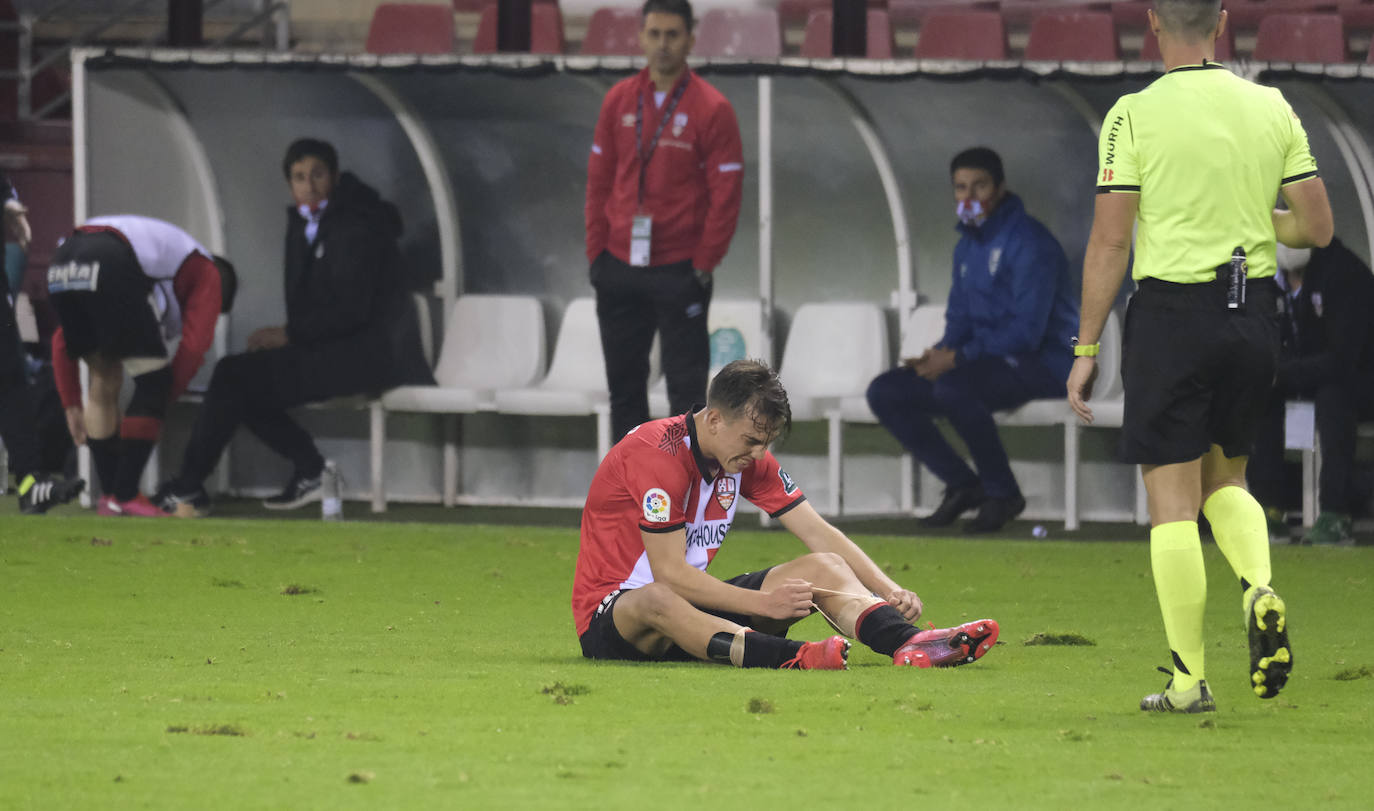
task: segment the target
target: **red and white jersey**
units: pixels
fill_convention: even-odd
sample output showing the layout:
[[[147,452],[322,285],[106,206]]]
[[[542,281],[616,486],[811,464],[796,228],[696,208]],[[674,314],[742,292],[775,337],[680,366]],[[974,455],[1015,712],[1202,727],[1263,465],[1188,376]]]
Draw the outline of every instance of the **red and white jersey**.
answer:
[[[613,590],[638,588],[654,581],[641,533],[667,533],[685,529],[687,537],[686,561],[704,572],[719,550],[735,516],[740,497],[748,500],[775,518],[806,499],[770,451],[739,474],[722,473],[699,452],[691,413],[644,423],[615,445],[600,465],[592,481],[582,517],[580,549],[572,593],[572,608],[578,636],[587,630],[599,601]]]
[[[180,304],[173,292],[173,279],[190,254],[197,253],[207,259],[211,259],[211,253],[182,229],[161,220],[137,215],[114,215],[90,218],[84,223],[86,227],[114,229],[122,234],[135,253],[144,275],[153,280],[157,309],[164,339],[169,344],[180,337],[182,329],[182,313]]]

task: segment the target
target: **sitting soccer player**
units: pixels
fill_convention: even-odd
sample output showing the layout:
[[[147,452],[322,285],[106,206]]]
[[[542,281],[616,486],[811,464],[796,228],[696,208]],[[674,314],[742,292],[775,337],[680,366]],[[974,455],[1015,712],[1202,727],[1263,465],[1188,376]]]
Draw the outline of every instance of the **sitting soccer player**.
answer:
[[[139,490],[139,479],[160,433],[168,405],[179,397],[199,368],[212,341],[217,316],[231,306],[237,280],[230,263],[211,254],[182,229],[157,219],[129,215],[91,218],[60,244],[48,272],[49,295],[61,325],[51,339],[54,375],[74,442],[88,445],[104,493],[97,506],[101,515],[163,516]],[[119,394],[126,371],[133,381],[134,392],[122,421],[119,412]],[[84,408],[77,363],[81,359],[87,363],[91,379]]]
[[[930,667],[962,665],[982,657],[997,640],[998,624],[988,618],[948,629],[920,631],[911,624],[923,613],[920,597],[890,579],[858,546],[819,515],[769,451],[769,445],[791,426],[788,397],[776,374],[762,362],[743,359],[724,366],[711,383],[706,408],[637,426],[608,453],[593,479],[583,513],[580,548],[572,595],[573,614],[585,658],[643,661],[701,659],[743,667],[845,669],[850,642],[839,635],[815,643],[786,639],[789,626],[818,610],[840,632],[905,666]],[[812,553],[776,566],[722,581],[705,572],[731,527],[741,497],[781,521]]]

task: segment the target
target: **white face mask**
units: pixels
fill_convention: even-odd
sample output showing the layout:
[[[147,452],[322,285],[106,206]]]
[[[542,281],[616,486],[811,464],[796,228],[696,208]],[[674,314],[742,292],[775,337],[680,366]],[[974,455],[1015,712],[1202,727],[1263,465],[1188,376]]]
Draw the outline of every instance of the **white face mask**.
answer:
[[[985,218],[984,211],[981,202],[975,199],[957,201],[956,208],[956,214],[960,222],[965,225],[972,226],[980,225]]]
[[[1310,262],[1312,252],[1311,248],[1295,249],[1278,242],[1276,246],[1277,264],[1280,269],[1288,271],[1303,271]]]

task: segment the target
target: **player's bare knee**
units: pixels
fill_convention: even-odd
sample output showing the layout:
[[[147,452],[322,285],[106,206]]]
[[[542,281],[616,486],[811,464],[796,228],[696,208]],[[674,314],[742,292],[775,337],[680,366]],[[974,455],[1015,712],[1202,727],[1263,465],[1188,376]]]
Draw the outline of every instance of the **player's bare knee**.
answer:
[[[818,552],[809,554],[798,560],[803,563],[809,579],[818,581],[838,577],[852,575],[852,571],[843,557],[837,553],[827,552]]]
[[[658,630],[664,629],[673,613],[687,602],[666,585],[654,582],[635,590],[634,610],[641,622]]]

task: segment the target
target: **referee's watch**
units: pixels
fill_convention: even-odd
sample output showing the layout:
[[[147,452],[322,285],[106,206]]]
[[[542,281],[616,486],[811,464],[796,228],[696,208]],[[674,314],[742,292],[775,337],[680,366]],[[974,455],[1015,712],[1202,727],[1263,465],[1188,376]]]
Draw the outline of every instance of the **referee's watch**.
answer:
[[[1095,357],[1099,355],[1100,349],[1100,343],[1086,344],[1081,344],[1078,338],[1074,336],[1071,340],[1074,357]]]

